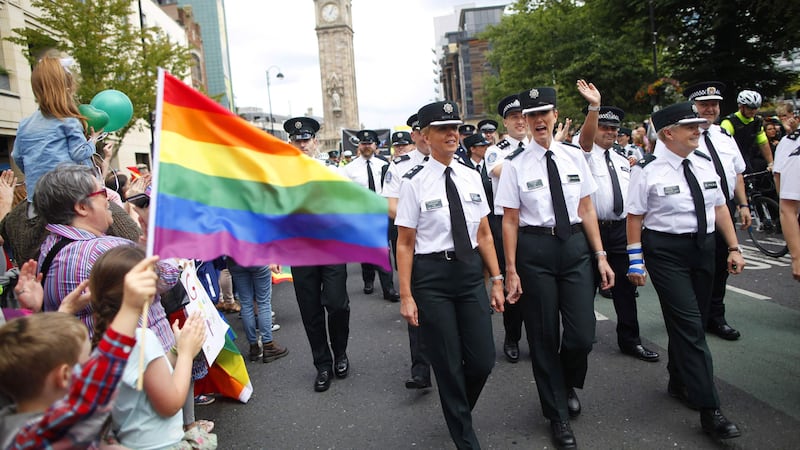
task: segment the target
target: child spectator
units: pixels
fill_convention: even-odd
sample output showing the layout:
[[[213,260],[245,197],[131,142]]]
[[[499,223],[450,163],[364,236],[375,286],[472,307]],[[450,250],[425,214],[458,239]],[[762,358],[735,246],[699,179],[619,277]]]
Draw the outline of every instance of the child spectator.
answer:
[[[60,312],[42,313],[12,320],[0,327],[0,388],[14,400],[15,404],[0,411],[0,447],[5,448],[84,448],[99,441],[100,431],[110,411],[109,405],[135,341],[133,337],[144,303],[153,299],[156,292],[157,276],[152,268],[158,257],[151,257],[134,266],[124,277],[124,289],[122,279],[117,279],[122,297],[122,303],[91,357],[87,330],[74,316]]]
[[[183,422],[181,411],[191,383],[192,359],[199,353],[205,336],[205,326],[200,314],[193,314],[187,319],[183,328],[179,329],[176,322],[173,326],[178,347],[165,354],[154,332],[146,328],[137,329],[137,340],[123,374],[117,399],[112,409],[112,430],[121,444],[126,447],[140,449],[185,448],[216,449],[216,436],[199,427],[193,427],[184,433]],[[119,311],[122,294],[119,281],[129,269],[144,258],[144,252],[137,247],[120,246],[109,250],[100,257],[95,264],[90,277],[90,289],[95,320],[95,337],[103,332],[109,320]],[[143,377],[143,390],[137,390],[140,373]],[[144,352],[144,367],[139,366],[140,352]]]
[[[75,80],[67,67],[74,62],[69,58],[59,58],[57,54],[49,53],[40,59],[31,74],[32,89],[39,108],[34,114],[22,120],[18,129],[12,153],[15,162],[25,175],[28,202],[32,202],[36,183],[43,174],[53,169],[60,163],[69,162],[92,167],[92,156],[95,152],[95,144],[102,130],[88,130],[92,133],[90,140],[86,139],[87,127],[86,118],[79,112],[77,103],[74,98],[77,88]]]

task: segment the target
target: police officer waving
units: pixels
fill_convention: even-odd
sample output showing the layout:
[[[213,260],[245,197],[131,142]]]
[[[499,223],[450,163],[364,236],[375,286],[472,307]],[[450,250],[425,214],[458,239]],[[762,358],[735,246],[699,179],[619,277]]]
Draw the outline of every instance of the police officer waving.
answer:
[[[480,448],[472,423],[471,412],[494,364],[494,350],[490,311],[490,304],[497,312],[503,309],[503,278],[499,271],[487,218],[488,208],[479,173],[453,161],[458,144],[458,126],[461,122],[456,103],[446,101],[429,104],[419,109],[418,116],[424,140],[430,145],[431,158],[425,165],[416,167],[404,175],[399,198],[396,221],[399,233],[397,253],[401,300],[401,314],[413,326],[421,325],[421,333],[426,345],[426,354],[435,373],[444,416],[453,440],[458,449],[475,449]],[[488,270],[492,280],[491,301],[487,296],[483,274],[484,264]]]
[[[744,264],[719,178],[709,156],[696,151],[700,137],[699,124],[707,121],[698,117],[691,102],[683,102],[658,111],[652,115],[653,124],[666,149],[656,156],[648,155],[632,169],[629,193],[627,231],[630,265],[628,277],[634,285],[642,286],[645,282],[645,261],[659,299],[669,338],[668,350],[669,394],[700,411],[702,429],[713,436],[724,439],[740,436],[739,428],[722,415],[718,395],[714,384],[712,360],[706,341],[699,304],[706,304],[711,295],[714,266],[715,229],[723,235],[728,247],[728,271],[734,274],[741,273]],[[697,157],[689,158],[693,151]]]
[[[534,375],[544,415],[551,421],[551,432],[557,448],[576,448],[576,442],[568,420],[580,414],[581,407],[574,389],[583,387],[595,332],[594,299],[594,274],[592,252],[596,255],[597,267],[602,280],[601,288],[610,288],[614,282],[614,274],[607,262],[598,230],[597,218],[590,195],[597,189],[582,151],[577,146],[554,141],[553,131],[558,115],[556,108],[556,91],[545,86],[520,93],[519,98],[533,141],[524,149],[517,150],[508,156],[501,175],[494,203],[504,208],[503,227],[508,297],[510,303],[519,299],[531,351]]]

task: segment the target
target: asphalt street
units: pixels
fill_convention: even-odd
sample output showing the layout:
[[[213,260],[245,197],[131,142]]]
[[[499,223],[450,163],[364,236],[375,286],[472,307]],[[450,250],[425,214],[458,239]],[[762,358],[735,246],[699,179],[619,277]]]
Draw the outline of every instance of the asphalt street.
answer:
[[[730,280],[726,304],[728,321],[743,334],[739,341],[731,342],[708,336],[723,412],[742,429],[742,437],[725,442],[714,441],[702,432],[698,415],[667,395],[666,334],[656,294],[650,285],[640,290],[639,317],[644,344],[662,354],[661,362],[647,364],[620,353],[616,346],[615,315],[611,301],[597,296],[597,341],[591,354],[586,387],[578,393],[584,409],[580,417],[571,421],[580,449],[797,449],[800,445],[800,298],[798,284],[791,279],[788,257],[776,260],[745,249],[745,257],[750,267],[741,275]],[[275,285],[272,304],[281,329],[274,334],[275,341],[291,350],[287,357],[268,364],[247,362],[255,393],[247,404],[219,398],[213,405],[196,407],[196,417],[215,421],[221,449],[269,448],[274,449],[436,449],[453,448],[440,408],[437,390],[409,391],[403,385],[410,372],[406,322],[400,317],[398,304],[385,301],[379,294],[363,295],[359,265],[350,264],[347,288],[351,297],[350,377],[334,381],[329,391],[317,394],[312,388],[315,372],[291,283]],[[497,357],[494,370],[473,413],[475,427],[483,448],[504,449],[552,449],[547,421],[542,416],[531,369],[527,343],[521,343],[522,360],[515,365],[506,361],[502,353],[503,331],[501,315],[495,313],[493,321]],[[226,315],[238,334],[237,344],[245,356],[248,346],[236,314]]]

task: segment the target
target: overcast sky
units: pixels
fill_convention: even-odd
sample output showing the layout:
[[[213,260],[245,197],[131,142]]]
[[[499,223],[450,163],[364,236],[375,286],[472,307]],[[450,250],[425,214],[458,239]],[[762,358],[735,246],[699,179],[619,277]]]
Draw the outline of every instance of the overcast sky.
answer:
[[[507,0],[476,0],[471,2],[463,0],[353,0],[352,5],[359,118],[366,128],[388,128],[405,124],[406,119],[420,107],[434,100],[434,55],[431,50],[436,44],[434,33],[434,17],[452,14],[456,5],[479,6],[506,4]],[[314,7],[313,0],[280,1],[276,0],[226,0],[225,5],[234,96],[236,107],[256,106],[268,110],[266,70],[276,65],[284,75],[284,79],[276,79],[277,69],[270,69],[270,87],[273,114],[302,115],[311,107],[315,115],[322,115],[322,99]]]

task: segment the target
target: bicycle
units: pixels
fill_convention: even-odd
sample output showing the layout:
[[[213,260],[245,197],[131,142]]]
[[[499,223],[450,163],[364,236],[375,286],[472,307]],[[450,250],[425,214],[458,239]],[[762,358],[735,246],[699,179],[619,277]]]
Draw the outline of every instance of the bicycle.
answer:
[[[746,192],[752,218],[752,224],[748,229],[748,233],[755,246],[765,255],[777,258],[786,255],[788,251],[788,247],[783,237],[780,222],[780,210],[778,202],[766,194],[776,191],[771,171],[765,170],[744,175]]]

